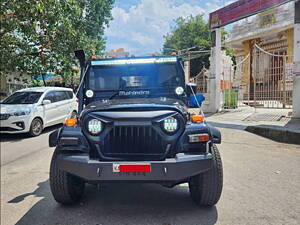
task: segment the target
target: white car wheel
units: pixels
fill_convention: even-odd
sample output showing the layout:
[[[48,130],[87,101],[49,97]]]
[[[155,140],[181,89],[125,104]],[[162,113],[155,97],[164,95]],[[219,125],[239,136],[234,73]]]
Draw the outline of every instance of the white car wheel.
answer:
[[[38,136],[42,133],[43,129],[43,122],[40,120],[42,119],[36,118],[32,121],[30,128],[30,131],[29,132],[31,136]]]

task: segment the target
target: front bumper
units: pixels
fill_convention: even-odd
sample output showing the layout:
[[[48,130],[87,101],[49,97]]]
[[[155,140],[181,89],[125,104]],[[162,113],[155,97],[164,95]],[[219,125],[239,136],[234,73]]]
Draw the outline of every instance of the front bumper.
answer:
[[[0,133],[25,133],[29,131],[30,127],[30,120],[31,120],[30,116],[26,115],[24,116],[10,116],[8,119],[4,120],[0,120]],[[17,125],[22,124],[22,126],[19,126]]]
[[[202,155],[195,155],[180,153],[175,156],[175,158],[167,159],[163,161],[125,162],[109,162],[105,161],[91,160],[88,155],[69,155],[59,154],[57,157],[57,162],[59,169],[63,170],[77,176],[89,181],[147,181],[152,182],[175,181],[179,181],[206,171],[210,169],[212,164],[212,155],[209,153]],[[113,172],[113,165],[117,163],[120,164],[151,164],[151,173],[125,173]]]

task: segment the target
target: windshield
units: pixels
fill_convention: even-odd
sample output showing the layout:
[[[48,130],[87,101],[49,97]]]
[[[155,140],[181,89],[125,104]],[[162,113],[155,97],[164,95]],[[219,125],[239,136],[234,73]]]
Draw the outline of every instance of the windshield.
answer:
[[[41,92],[16,92],[10,96],[3,101],[2,103],[5,104],[32,104],[37,103],[40,97],[43,93]]]
[[[183,77],[178,76],[177,65],[176,63],[158,64],[131,65],[106,66],[96,67],[92,67],[89,77],[89,89],[99,91],[137,90],[147,90],[160,89],[162,88],[166,91],[170,90],[174,91],[174,87],[175,88],[183,85]]]

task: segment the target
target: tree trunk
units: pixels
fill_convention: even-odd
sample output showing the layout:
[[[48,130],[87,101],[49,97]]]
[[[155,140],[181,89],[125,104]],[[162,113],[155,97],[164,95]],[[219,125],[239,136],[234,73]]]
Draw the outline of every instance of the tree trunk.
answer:
[[[43,72],[42,71],[42,76],[41,74],[44,86],[47,86],[45,79],[45,74],[47,73]]]

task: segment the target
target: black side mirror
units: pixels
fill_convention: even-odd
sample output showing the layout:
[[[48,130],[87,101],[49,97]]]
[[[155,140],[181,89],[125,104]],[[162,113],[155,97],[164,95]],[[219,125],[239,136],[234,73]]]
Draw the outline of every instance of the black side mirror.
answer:
[[[60,129],[58,129],[54,131],[49,135],[48,144],[49,142],[49,147],[56,147],[58,142],[58,140]]]
[[[86,58],[85,60],[85,54],[83,50],[77,50],[75,51],[74,51],[76,58],[79,60],[81,68],[82,67],[84,67],[85,63]]]

